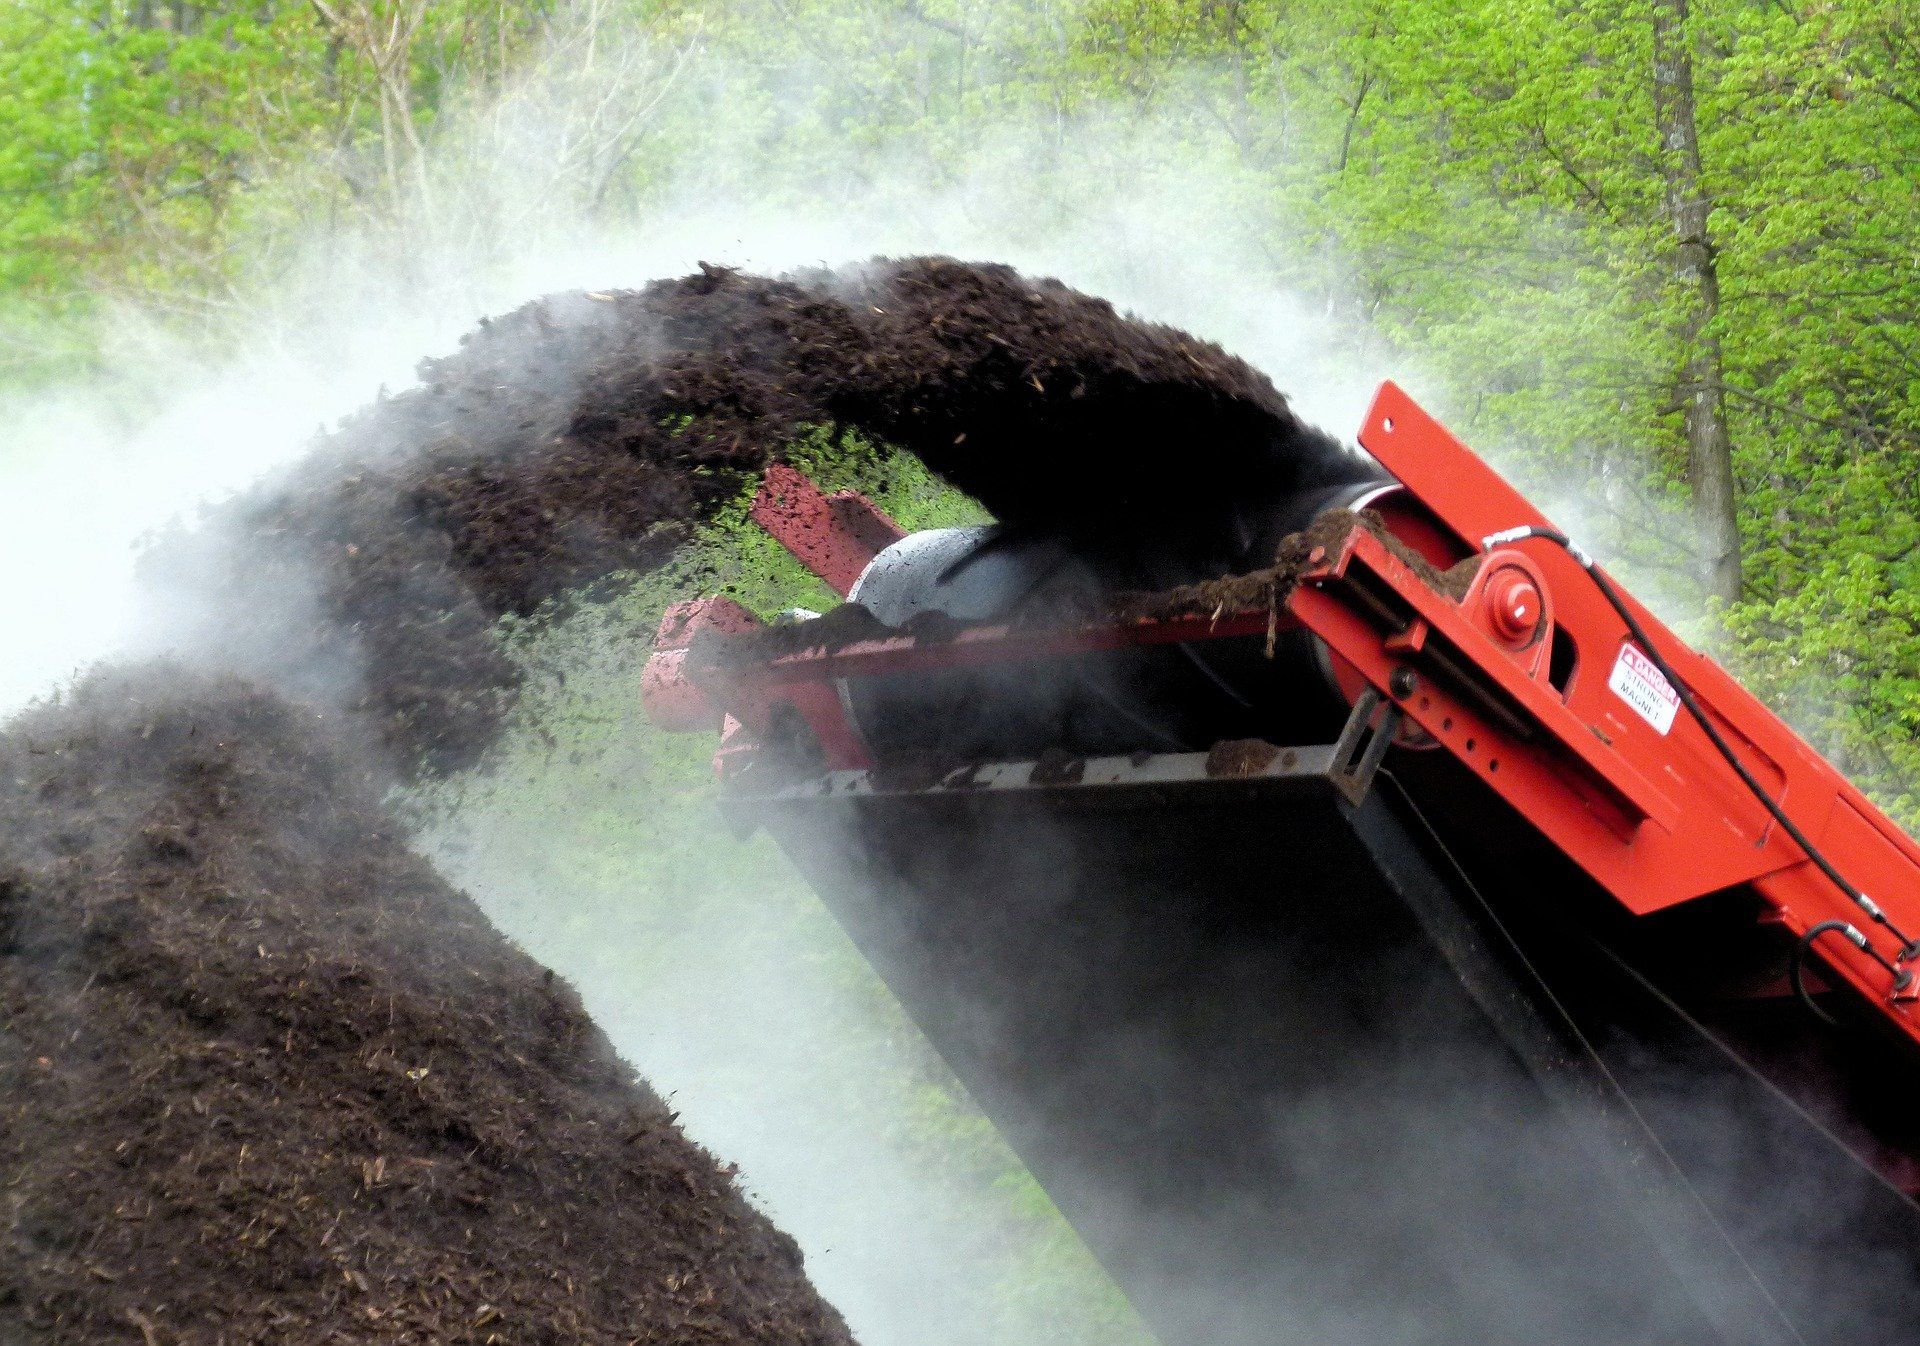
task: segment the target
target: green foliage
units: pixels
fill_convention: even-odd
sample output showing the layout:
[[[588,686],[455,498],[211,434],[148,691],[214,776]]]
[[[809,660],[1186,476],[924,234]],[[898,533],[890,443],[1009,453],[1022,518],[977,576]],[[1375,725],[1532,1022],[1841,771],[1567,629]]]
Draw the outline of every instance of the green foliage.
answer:
[[[1691,531],[1667,505],[1686,499],[1675,374],[1685,355],[1653,104],[1651,4],[1646,0],[1396,0],[1308,7],[1181,0],[1101,0],[1089,14],[1083,55],[1110,85],[1195,110],[1189,133],[1266,188],[1278,256],[1314,258],[1329,247],[1351,270],[1325,302],[1347,301],[1453,394],[1444,412],[1469,441],[1503,450],[1503,463],[1546,498],[1578,501],[1575,521],[1601,550],[1652,581],[1695,563]],[[1693,4],[1690,31],[1710,225],[1724,301],[1713,335],[1722,345],[1746,558],[1746,596],[1715,623],[1695,627],[1910,824],[1915,820],[1916,629],[1911,599],[1920,514],[1920,268],[1913,264],[1920,223],[1920,16],[1897,0],[1833,0],[1805,6],[1709,0]]]
[[[231,202],[252,169],[321,116],[315,58],[319,43],[309,6],[290,2],[221,10],[143,1],[131,4],[62,0],[8,0],[0,9],[0,124],[8,129],[0,157],[0,289],[15,302],[37,296],[65,305],[82,302],[84,285],[106,281],[131,294],[150,292],[163,277],[168,290],[206,288]]]
[[[237,242],[256,229],[261,211],[285,210],[276,186],[283,167],[313,158],[327,165],[334,190],[321,196],[328,209],[376,211],[401,185],[394,154],[405,156],[463,80],[494,74],[524,54],[540,32],[543,11],[495,0],[344,0],[338,5],[291,0],[227,6],[198,0],[0,0],[0,288],[0,378],[18,382],[48,378],[84,362],[86,347],[75,336],[105,303],[129,299],[192,330],[206,330],[239,276]]]

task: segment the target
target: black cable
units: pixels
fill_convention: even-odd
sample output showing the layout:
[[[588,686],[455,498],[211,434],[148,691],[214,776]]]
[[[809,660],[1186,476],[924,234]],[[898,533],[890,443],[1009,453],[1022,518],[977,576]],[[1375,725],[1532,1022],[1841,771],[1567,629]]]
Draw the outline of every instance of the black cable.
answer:
[[[1656,646],[1598,563],[1564,534],[1551,529],[1525,526],[1489,535],[1482,544],[1489,547],[1529,538],[1540,538],[1563,548],[1586,572],[1651,661],[1670,684],[1693,720],[1700,726],[1718,752],[1755,797],[1822,873],[1875,923],[1887,929],[1902,945],[1897,961],[1906,962],[1920,955],[1920,946],[1899,929],[1873,899],[1846,879],[1780,806],[1745,765],[1694,697],[1692,690]],[[1886,960],[1863,942],[1861,946],[1893,974],[1895,991],[1904,990],[1914,980],[1911,973]]]
[[[1789,983],[1794,994],[1812,1014],[1829,1024],[1837,1024],[1837,1020],[1813,1000],[1805,986],[1803,975],[1804,961],[1816,941],[1824,934],[1851,929],[1849,923],[1837,920],[1829,920],[1817,924],[1808,930],[1796,943],[1789,958],[1788,969]]]

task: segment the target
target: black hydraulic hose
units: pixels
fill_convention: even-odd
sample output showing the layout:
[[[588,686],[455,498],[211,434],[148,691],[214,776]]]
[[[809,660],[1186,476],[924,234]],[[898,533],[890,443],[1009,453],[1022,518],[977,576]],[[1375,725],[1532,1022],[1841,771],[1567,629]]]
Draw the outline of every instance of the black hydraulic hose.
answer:
[[[1830,933],[1839,933],[1895,975],[1895,982],[1899,985],[1899,973],[1868,943],[1864,934],[1850,923],[1842,920],[1828,920],[1811,927],[1796,943],[1789,960],[1788,973],[1790,986],[1797,998],[1817,1017],[1830,1024],[1838,1022],[1813,1000],[1804,983],[1804,960],[1820,937]]]
[[[1891,973],[1895,991],[1905,990],[1913,981],[1912,972],[1897,965],[1920,956],[1920,946],[1903,933],[1872,898],[1847,879],[1784,810],[1746,766],[1698,702],[1691,689],[1652,640],[1597,562],[1564,534],[1547,528],[1524,526],[1489,535],[1482,544],[1489,547],[1536,537],[1562,547],[1589,575],[1610,606],[1622,620],[1632,636],[1674,690],[1691,717],[1751,793],[1832,884],[1865,912],[1871,921],[1887,929],[1902,945],[1895,961],[1886,960],[1861,939],[1855,942]],[[1843,922],[1837,928],[1852,929]]]

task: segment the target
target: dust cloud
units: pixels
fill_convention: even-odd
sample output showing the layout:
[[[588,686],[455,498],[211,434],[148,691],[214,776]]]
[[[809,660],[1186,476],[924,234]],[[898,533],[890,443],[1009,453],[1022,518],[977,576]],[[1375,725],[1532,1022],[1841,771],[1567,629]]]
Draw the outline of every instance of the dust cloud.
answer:
[[[580,11],[593,36],[566,29],[522,77],[450,115],[393,214],[323,234],[266,239],[215,342],[188,341],[128,313],[111,316],[106,378],[9,404],[0,474],[0,562],[15,579],[0,595],[0,619],[14,635],[0,672],[0,708],[15,708],[99,658],[182,649],[206,614],[149,611],[133,565],[142,539],[292,464],[315,433],[380,392],[406,387],[420,355],[445,351],[480,317],[554,290],[632,287],[712,261],[769,272],[880,255],[940,253],[1005,261],[1218,341],[1264,368],[1281,369],[1305,418],[1344,431],[1386,374],[1426,393],[1419,369],[1326,301],[1343,283],[1336,266],[1303,256],[1287,269],[1322,273],[1311,296],[1267,282],[1275,262],[1244,224],[1246,203],[1162,121],[1099,107],[1062,121],[984,125],[959,150],[902,142],[798,175],[721,109],[750,78],[700,53],[605,29],[605,15]],[[658,591],[552,631],[528,654],[554,675],[528,697],[519,731],[489,770],[418,798],[429,852],[507,934],[572,982],[618,1048],[677,1108],[691,1136],[741,1165],[746,1187],[804,1249],[811,1274],[868,1346],[1138,1339],[1140,1326],[820,906],[766,845],[736,843],[713,820],[697,742],[665,743],[639,725],[634,697]],[[666,148],[647,141],[651,115],[672,99],[705,99],[717,111],[694,142]],[[603,207],[610,174],[641,150],[662,155],[661,187],[620,211]],[[859,91],[799,79],[779,94],[802,119]],[[1306,1308],[1287,1330],[1325,1340],[1331,1320]],[[280,595],[291,626],[302,620],[299,595]]]

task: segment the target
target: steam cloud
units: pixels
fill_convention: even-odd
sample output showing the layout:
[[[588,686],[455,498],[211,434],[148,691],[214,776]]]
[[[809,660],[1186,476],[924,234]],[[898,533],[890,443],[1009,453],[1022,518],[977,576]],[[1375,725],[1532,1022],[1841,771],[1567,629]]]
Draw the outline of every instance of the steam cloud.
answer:
[[[420,353],[446,349],[479,317],[553,290],[630,287],[710,261],[772,271],[881,254],[937,253],[998,258],[1218,341],[1264,368],[1284,369],[1305,418],[1339,428],[1355,423],[1376,381],[1388,373],[1420,390],[1420,372],[1365,331],[1329,315],[1342,278],[1323,274],[1313,301],[1261,281],[1273,264],[1238,224],[1240,207],[1164,123],[1095,110],[1062,127],[1013,124],[984,128],[971,147],[937,166],[900,147],[813,177],[796,203],[791,166],[771,162],[723,116],[675,161],[672,185],[639,216],[615,221],[596,207],[610,174],[662,97],[724,97],[733,76],[693,55],[600,30],[593,60],[581,60],[580,32],[563,33],[527,76],[448,119],[398,220],[268,248],[219,355],[119,315],[104,389],[71,388],[4,408],[10,441],[0,464],[0,562],[11,576],[0,609],[14,642],[0,668],[0,708],[15,708],[102,656],[175,648],[206,614],[144,611],[132,564],[140,538],[297,460],[314,428],[407,381]],[[570,677],[545,685],[502,765],[425,803],[444,810],[428,841],[500,926],[573,982],[622,1051],[678,1105],[692,1134],[742,1165],[748,1185],[803,1247],[816,1280],[869,1346],[924,1346],[994,1336],[1044,1340],[1057,1303],[1006,1309],[1003,1209],[906,1147],[915,1085],[950,1088],[920,1045],[886,1040],[900,1022],[870,979],[848,976],[849,953],[814,902],[762,856],[693,875],[652,872],[658,855],[682,855],[704,822],[683,754],[601,721],[629,700],[647,622],[633,611],[611,627],[605,614],[559,630],[538,653]],[[1334,1340],[1418,1340],[1424,1325],[1316,1306],[1303,1275],[1299,1318],[1251,1330]],[[688,961],[636,986],[608,945],[663,945]],[[865,1068],[890,1081],[860,1106],[864,1133],[846,1127],[844,1083]],[[542,713],[590,726],[560,741],[589,755],[577,765],[540,747]],[[816,1075],[805,1054],[851,1038],[872,1056]],[[1117,1334],[1138,1329],[1096,1291],[1074,1311]],[[826,83],[787,91],[796,117],[850,95]],[[618,891],[627,883],[646,890],[631,906],[569,894]],[[636,915],[680,910],[676,927],[658,930]],[[308,616],[290,592],[287,630]],[[1290,1117],[1281,1131],[1313,1130],[1316,1118]],[[338,667],[324,681],[350,684],[355,670]]]

